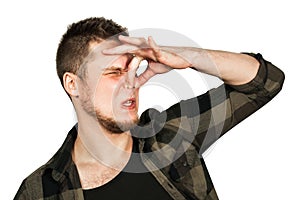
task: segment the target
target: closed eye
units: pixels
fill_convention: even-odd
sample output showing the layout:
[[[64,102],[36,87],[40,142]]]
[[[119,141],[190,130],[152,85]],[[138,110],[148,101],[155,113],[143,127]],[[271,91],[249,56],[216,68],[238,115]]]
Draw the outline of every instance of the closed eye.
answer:
[[[115,75],[119,76],[129,71],[126,69],[116,68],[118,69],[108,69],[103,73],[106,75]]]

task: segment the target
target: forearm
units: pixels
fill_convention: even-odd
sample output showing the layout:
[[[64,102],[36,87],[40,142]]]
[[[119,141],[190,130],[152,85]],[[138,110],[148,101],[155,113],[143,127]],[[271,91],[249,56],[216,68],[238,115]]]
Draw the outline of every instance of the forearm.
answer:
[[[259,66],[259,62],[254,58],[245,54],[234,53],[222,51],[205,50],[204,54],[206,54],[203,59],[208,59],[208,61],[201,62],[201,57],[194,59],[195,63],[192,63],[196,69],[212,75],[217,76],[223,80],[226,84],[233,85],[239,85],[244,84],[249,82],[256,76]],[[210,64],[214,64],[213,66]]]
[[[245,54],[235,53],[223,51],[213,50],[208,50],[197,48],[189,48],[191,47],[183,48],[179,48],[177,49],[173,49],[173,51],[184,58],[188,62],[189,62],[191,67],[201,72],[216,76],[223,80],[226,84],[233,85],[239,85],[244,84],[250,82],[254,78],[257,73],[259,66],[259,62],[254,58]]]

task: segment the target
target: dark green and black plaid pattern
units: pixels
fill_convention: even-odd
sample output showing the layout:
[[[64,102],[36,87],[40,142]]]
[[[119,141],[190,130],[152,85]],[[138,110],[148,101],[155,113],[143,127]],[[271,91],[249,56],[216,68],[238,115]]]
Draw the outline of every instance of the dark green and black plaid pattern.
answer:
[[[163,112],[159,112],[152,109],[147,110],[142,114],[139,126],[131,131],[137,136],[141,130],[143,135],[147,135],[147,132],[155,132],[155,135],[149,138],[139,139],[139,148],[140,154],[145,165],[152,173],[157,180],[174,199],[197,199],[216,200],[218,198],[201,154],[214,142],[225,133],[237,124],[260,108],[269,101],[281,90],[284,80],[284,75],[282,71],[269,62],[264,60],[260,54],[249,54],[257,59],[260,63],[260,68],[255,78],[250,82],[246,84],[237,86],[222,85],[217,88],[213,89],[202,95],[188,100],[182,101]],[[77,134],[76,126],[75,125],[68,135],[64,143],[57,153],[44,165],[37,170],[24,180],[14,199],[17,200],[33,200],[42,199],[46,200],[63,199],[71,199],[82,200],[84,199],[79,177],[75,164],[72,160],[71,153]],[[146,154],[150,152],[155,152],[167,146],[173,154],[151,154],[151,158]],[[171,163],[162,167],[158,167],[161,161],[175,159]],[[176,136],[176,142],[172,142]],[[198,108],[194,107],[196,104]]]

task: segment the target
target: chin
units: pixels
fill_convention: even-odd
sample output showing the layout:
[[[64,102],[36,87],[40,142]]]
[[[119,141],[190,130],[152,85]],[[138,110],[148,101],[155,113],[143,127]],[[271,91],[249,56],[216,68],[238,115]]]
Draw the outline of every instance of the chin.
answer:
[[[115,115],[115,120],[120,122],[124,122],[128,123],[132,122],[136,122],[139,118],[137,111],[133,111],[129,112],[124,112],[116,116]]]
[[[104,127],[108,130],[113,134],[119,134],[124,133],[128,131],[136,126],[138,122],[138,121],[139,120],[133,121],[126,120],[128,121],[118,122],[113,123],[115,124],[110,124],[110,126]]]
[[[120,134],[126,132],[136,126],[139,120],[137,113],[136,114],[128,115],[128,113],[125,115],[120,116],[120,114],[118,118],[112,118],[104,115],[99,112],[97,112],[97,116],[96,114],[100,126],[101,126],[110,132],[114,134]]]

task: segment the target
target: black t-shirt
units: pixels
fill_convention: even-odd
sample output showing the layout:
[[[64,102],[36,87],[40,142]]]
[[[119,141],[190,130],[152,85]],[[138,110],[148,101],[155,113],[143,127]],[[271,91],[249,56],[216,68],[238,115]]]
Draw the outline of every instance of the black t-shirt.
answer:
[[[133,158],[132,155],[129,161],[124,170],[119,173],[114,179],[107,183],[99,187],[91,189],[83,190],[85,200],[97,200],[101,199],[106,200],[118,200],[122,199],[127,200],[127,199],[134,200],[142,200],[140,199],[147,200],[167,200],[172,199],[170,196],[159,183],[150,172],[136,173],[130,171],[125,169],[135,165],[141,166],[141,160],[137,160],[138,155]],[[137,144],[134,138],[133,152],[137,152]]]

